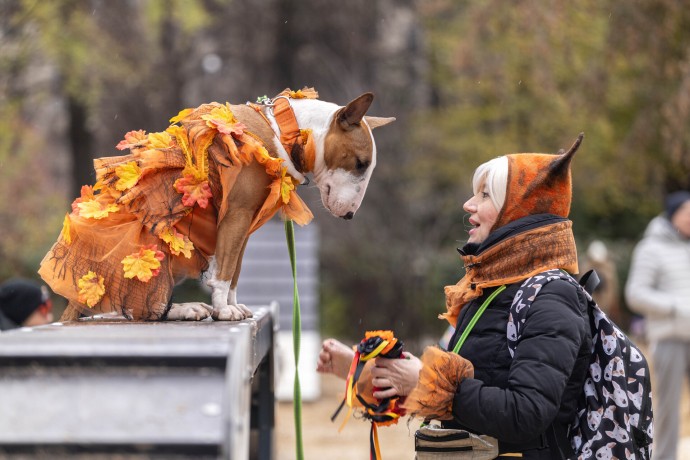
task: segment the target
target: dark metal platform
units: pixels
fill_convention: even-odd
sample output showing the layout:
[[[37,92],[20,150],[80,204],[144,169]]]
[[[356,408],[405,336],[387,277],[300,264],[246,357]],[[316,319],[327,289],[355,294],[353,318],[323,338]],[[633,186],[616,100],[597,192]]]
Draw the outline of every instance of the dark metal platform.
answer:
[[[0,458],[150,458],[273,459],[274,399],[274,336],[277,325],[277,303],[267,307],[253,308],[255,318],[239,322],[139,322],[108,320],[89,320],[0,333]]]

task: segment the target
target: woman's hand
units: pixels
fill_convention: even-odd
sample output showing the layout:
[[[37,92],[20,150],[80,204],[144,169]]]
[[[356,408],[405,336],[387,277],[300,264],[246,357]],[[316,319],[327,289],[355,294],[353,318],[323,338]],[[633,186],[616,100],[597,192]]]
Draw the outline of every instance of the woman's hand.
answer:
[[[378,399],[383,399],[395,396],[406,396],[414,389],[417,384],[422,364],[418,358],[407,352],[403,352],[404,359],[391,359],[379,357],[375,359],[375,366],[371,371],[373,387],[384,388],[385,390],[373,392],[373,396]]]
[[[344,344],[331,338],[324,341],[317,362],[317,371],[323,373],[331,373],[343,379],[346,379],[353,359],[354,359],[355,353],[353,349],[348,347]]]

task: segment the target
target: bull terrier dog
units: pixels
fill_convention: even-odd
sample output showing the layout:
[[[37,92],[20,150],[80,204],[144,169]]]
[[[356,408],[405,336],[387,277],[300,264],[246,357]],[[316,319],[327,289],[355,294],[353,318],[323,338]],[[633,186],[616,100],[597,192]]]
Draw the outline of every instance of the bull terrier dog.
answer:
[[[262,98],[256,103],[237,105],[211,103],[185,110],[171,119],[172,124],[165,132],[146,134],[143,130],[129,132],[117,148],[131,150],[128,155],[95,159],[97,185],[82,188],[82,196],[75,200],[57,242],[42,261],[39,273],[55,292],[70,300],[61,320],[75,319],[81,314],[113,312],[137,320],[201,320],[211,316],[216,320],[241,320],[253,314],[237,300],[237,286],[244,249],[250,234],[280,210],[299,224],[308,223],[312,215],[296,194],[296,186],[312,179],[319,190],[324,207],[335,217],[351,220],[359,208],[376,164],[377,152],[372,130],[396,120],[366,115],[375,96],[366,92],[343,106],[320,100],[312,88],[297,91],[285,90],[273,99]],[[171,304],[173,285],[189,276],[202,278],[211,289],[212,306],[199,302]]]

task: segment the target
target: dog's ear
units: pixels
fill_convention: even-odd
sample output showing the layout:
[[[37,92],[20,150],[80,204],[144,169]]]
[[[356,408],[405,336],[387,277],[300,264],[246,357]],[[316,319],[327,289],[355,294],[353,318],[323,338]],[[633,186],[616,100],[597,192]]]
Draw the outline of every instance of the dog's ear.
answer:
[[[344,108],[340,109],[337,115],[337,122],[342,129],[347,131],[352,129],[356,126],[358,126],[369,108],[374,98],[373,93],[364,93],[347,104]]]
[[[372,130],[378,127],[384,126],[396,120],[396,117],[383,117],[365,116],[364,118],[367,123]]]

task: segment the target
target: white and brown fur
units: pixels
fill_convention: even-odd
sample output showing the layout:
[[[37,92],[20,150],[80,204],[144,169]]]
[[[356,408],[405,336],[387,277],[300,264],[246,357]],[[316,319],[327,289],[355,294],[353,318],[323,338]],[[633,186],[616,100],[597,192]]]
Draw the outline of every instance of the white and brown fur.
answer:
[[[336,217],[351,219],[360,206],[376,163],[376,147],[372,132],[374,128],[388,124],[396,119],[365,116],[373,100],[373,94],[365,93],[343,107],[316,99],[290,99],[300,129],[311,129],[315,143],[314,169],[311,173],[325,207]],[[199,302],[173,304],[167,314],[168,320],[201,320],[211,316],[216,320],[240,320],[251,316],[252,312],[237,300],[237,287],[243,254],[247,243],[249,226],[268,194],[268,186],[271,180],[261,165],[255,161],[242,169],[233,188],[228,211],[218,226],[216,250],[208,269],[202,277],[211,289],[212,306]],[[270,109],[266,106],[264,113],[270,122],[270,127],[261,115],[248,105],[233,105],[232,110],[239,121],[246,125],[248,130],[261,138],[272,156],[283,158],[290,174],[302,183],[306,180],[300,164],[295,165],[279,140],[279,131]],[[61,320],[75,319],[79,314],[75,307],[69,305]]]

